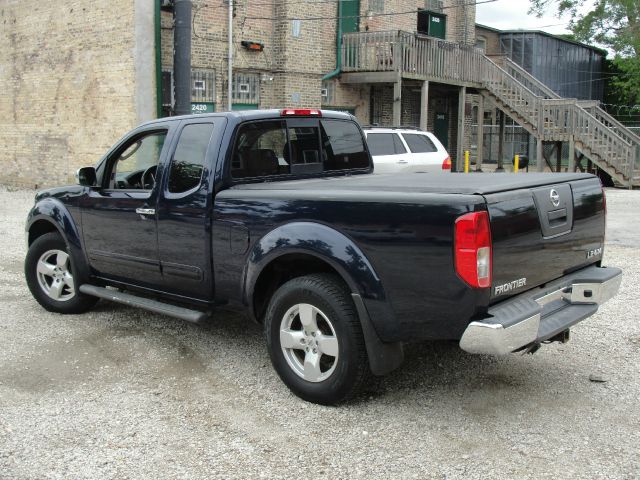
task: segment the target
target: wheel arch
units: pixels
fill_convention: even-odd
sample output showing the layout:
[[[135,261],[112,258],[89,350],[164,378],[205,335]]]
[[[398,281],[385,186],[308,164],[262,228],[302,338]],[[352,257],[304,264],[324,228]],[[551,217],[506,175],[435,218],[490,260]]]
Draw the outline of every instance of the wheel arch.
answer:
[[[352,292],[356,285],[346,273],[332,261],[322,257],[313,252],[288,250],[273,256],[260,270],[247,293],[247,300],[253,320],[261,322],[272,294],[282,285],[291,279],[315,273],[331,273],[341,279]]]
[[[41,218],[34,221],[29,227],[27,231],[27,245],[31,246],[36,239],[48,233],[59,233],[64,239],[64,234],[56,224],[48,218]]]
[[[86,256],[84,251],[83,244],[79,230],[74,219],[66,206],[56,199],[47,198],[38,202],[28,214],[26,229],[27,247],[30,247],[37,238],[49,233],[58,233],[64,240],[68,247],[74,271],[74,276],[81,280],[87,280],[89,275],[89,270]]]
[[[244,276],[243,299],[254,319],[259,321],[266,308],[263,304],[269,297],[268,293],[272,292],[289,279],[312,273],[328,272],[336,274],[349,288],[352,293],[360,295],[365,299],[370,299],[384,302],[386,298],[382,283],[368,259],[352,240],[342,233],[328,226],[312,222],[295,222],[280,226],[263,236],[253,247],[249,254]],[[275,272],[277,281],[267,282]]]

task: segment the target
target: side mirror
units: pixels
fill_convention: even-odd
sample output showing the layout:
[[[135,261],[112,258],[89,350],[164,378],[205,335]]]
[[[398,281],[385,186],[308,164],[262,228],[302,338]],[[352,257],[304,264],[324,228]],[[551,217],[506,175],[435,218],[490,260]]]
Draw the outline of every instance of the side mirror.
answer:
[[[91,187],[96,185],[97,178],[96,173],[96,169],[93,167],[83,167],[78,169],[76,173],[76,178],[79,185],[84,186]]]

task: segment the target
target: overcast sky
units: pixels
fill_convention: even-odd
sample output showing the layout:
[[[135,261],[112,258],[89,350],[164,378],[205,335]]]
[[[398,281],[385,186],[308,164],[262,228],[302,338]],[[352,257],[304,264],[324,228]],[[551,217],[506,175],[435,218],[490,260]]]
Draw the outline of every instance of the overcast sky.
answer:
[[[476,8],[476,19],[477,23],[504,30],[522,29],[531,30],[542,30],[554,34],[568,33],[566,26],[570,18],[560,19],[556,17],[555,11],[549,10],[544,16],[539,18],[534,15],[527,14],[530,4],[530,0],[498,0],[494,2],[483,4],[478,4]]]

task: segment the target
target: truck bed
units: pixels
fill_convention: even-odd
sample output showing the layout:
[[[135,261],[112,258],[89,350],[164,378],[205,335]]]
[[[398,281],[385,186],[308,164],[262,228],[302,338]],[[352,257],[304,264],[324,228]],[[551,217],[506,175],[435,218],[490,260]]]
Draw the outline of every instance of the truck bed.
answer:
[[[324,192],[348,190],[352,191],[429,193],[450,194],[478,194],[482,195],[562,183],[595,177],[593,175],[582,173],[539,173],[517,174],[508,173],[496,174],[467,174],[459,173],[445,174],[407,173],[405,174],[384,174],[362,175],[267,182],[244,184],[238,187],[244,190],[320,190]]]

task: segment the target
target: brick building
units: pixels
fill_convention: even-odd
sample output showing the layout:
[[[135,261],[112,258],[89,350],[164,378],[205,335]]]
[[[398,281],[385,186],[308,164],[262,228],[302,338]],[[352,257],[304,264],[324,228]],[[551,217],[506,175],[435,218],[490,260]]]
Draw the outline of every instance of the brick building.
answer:
[[[416,0],[385,1],[381,0],[346,0],[341,6],[336,2],[320,2],[293,0],[254,3],[240,0],[234,9],[234,52],[233,108],[266,108],[286,106],[319,107],[345,110],[355,114],[362,123],[392,123],[392,85],[346,83],[341,81],[336,49],[337,29],[341,32],[420,31],[423,17],[432,22],[434,16],[442,28],[437,32],[422,32],[436,34],[452,42],[475,43],[475,6],[461,0],[432,1]],[[227,108],[227,6],[195,0],[193,13],[192,80],[199,90],[193,90],[193,103],[203,110],[222,110]],[[165,85],[163,105],[171,105],[170,72],[172,68],[173,34],[171,12],[162,12],[162,64]],[[408,84],[404,89],[402,124],[417,124],[420,111],[419,86]],[[433,96],[434,107],[441,104],[447,108],[458,99],[446,89],[442,92],[435,90]],[[243,42],[260,42],[264,47],[264,51],[254,51],[241,47]],[[204,77],[214,82],[215,88],[209,88],[201,82]],[[205,99],[200,94],[204,88],[207,94]]]
[[[95,163],[120,135],[138,123],[169,113],[172,101],[171,83],[173,31],[172,12],[163,11],[156,17],[155,12],[164,0],[117,0],[106,3],[78,0],[59,2],[0,0],[0,19],[4,33],[0,38],[0,119],[0,183],[28,187],[52,185],[70,181],[77,167]],[[452,40],[474,44],[475,7],[462,0],[395,0],[344,0],[340,3],[296,0],[236,0],[234,11],[234,53],[233,108],[265,108],[287,106],[335,108],[353,112],[362,123],[385,122],[392,117],[392,102],[393,86],[377,84],[349,84],[341,82],[336,45],[338,23],[344,32],[373,32],[387,30],[419,31],[419,25],[443,27],[430,33]],[[227,103],[227,2],[194,0],[192,30],[192,101],[200,110],[225,110]],[[419,87],[409,84],[403,87],[402,123],[413,123],[419,115]],[[453,111],[457,96],[432,92],[433,102]],[[243,40],[263,43],[263,51],[250,51],[241,46]]]
[[[31,188],[68,182],[78,167],[94,163],[126,129],[155,116],[154,35],[154,16],[153,3],[146,0],[116,0],[108,2],[96,2],[89,0],[70,0],[62,2],[44,2],[37,0],[0,0],[0,90],[0,183]]]
[[[227,79],[227,34],[228,0],[193,0],[191,101],[193,111],[224,111],[228,106],[227,87],[232,84],[232,108],[319,107],[351,111],[363,123],[418,125],[433,131],[445,144],[460,169],[463,150],[471,150],[479,167],[483,160],[483,141],[474,146],[473,134],[482,139],[483,121],[472,127],[473,118],[485,118],[485,110],[499,108],[534,136],[538,169],[544,169],[542,143],[561,139],[569,145],[569,168],[575,168],[573,153],[580,151],[622,182],[634,173],[622,170],[633,138],[616,126],[615,146],[604,152],[602,139],[576,136],[563,118],[584,119],[588,108],[599,133],[605,136],[610,121],[596,107],[548,96],[527,72],[514,81],[512,65],[499,66],[476,47],[475,6],[466,0],[235,0],[233,15],[233,76]],[[172,113],[172,60],[174,27],[170,0],[115,0],[105,3],[80,0],[41,2],[34,0],[0,0],[0,21],[3,28],[0,49],[0,183],[28,187],[52,185],[70,181],[77,167],[95,163],[120,135],[140,122]],[[263,45],[263,49],[247,49],[247,42]]]

